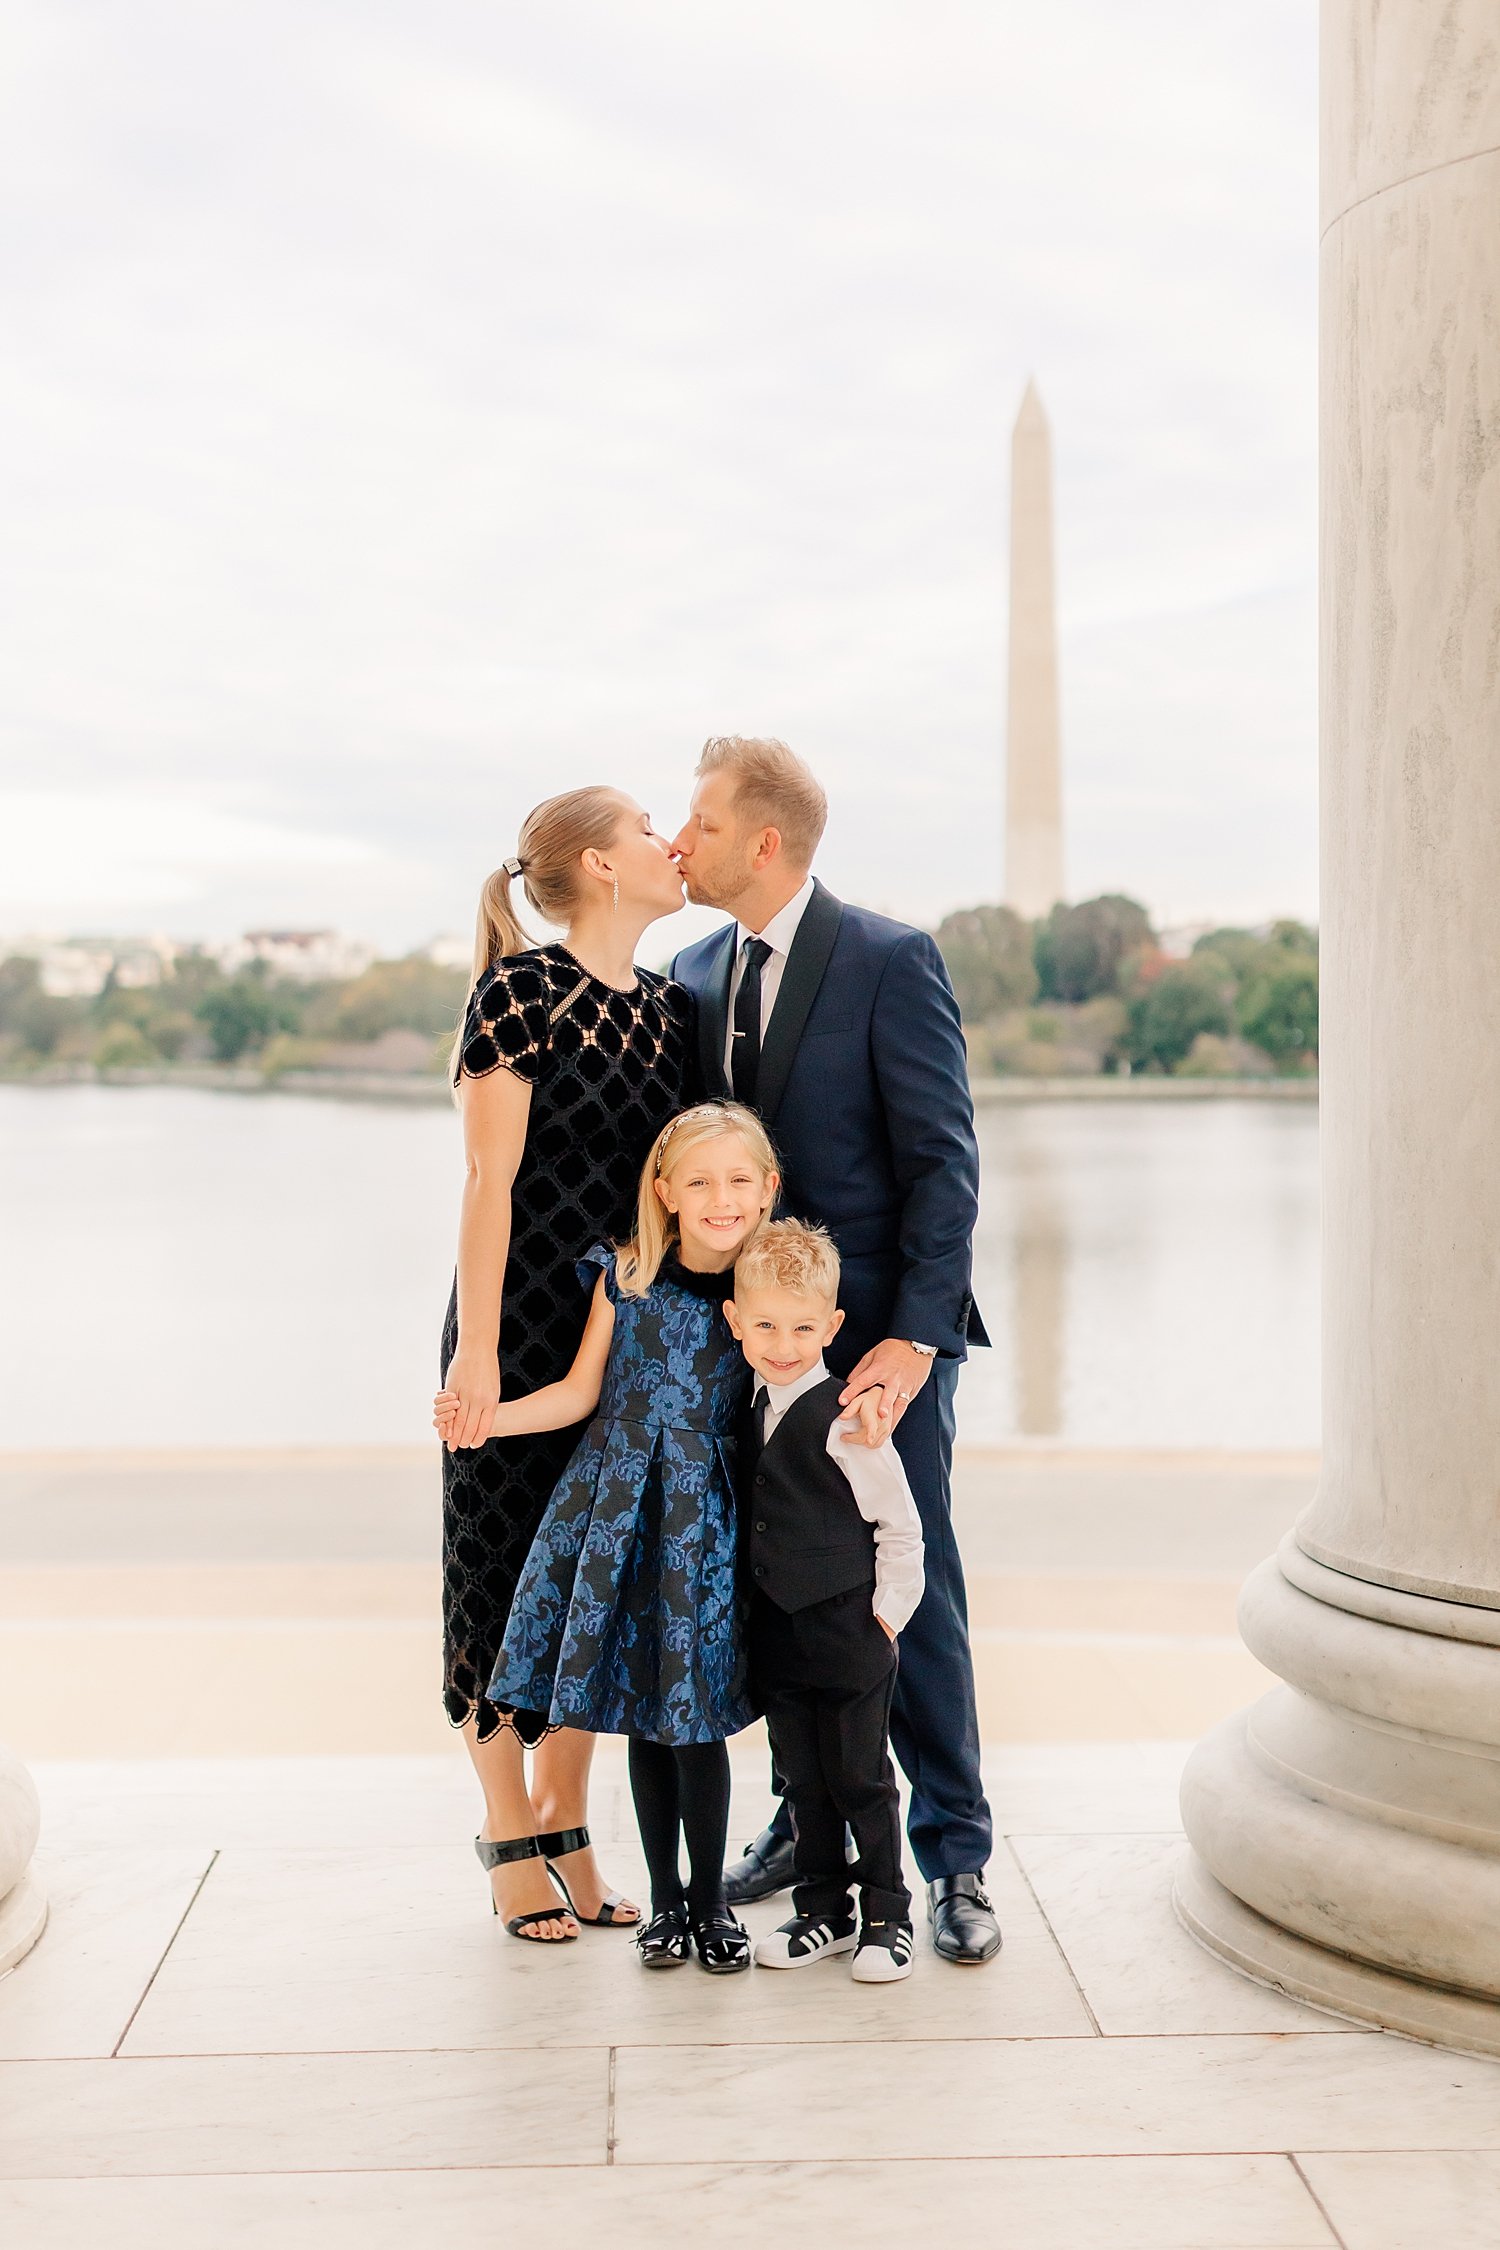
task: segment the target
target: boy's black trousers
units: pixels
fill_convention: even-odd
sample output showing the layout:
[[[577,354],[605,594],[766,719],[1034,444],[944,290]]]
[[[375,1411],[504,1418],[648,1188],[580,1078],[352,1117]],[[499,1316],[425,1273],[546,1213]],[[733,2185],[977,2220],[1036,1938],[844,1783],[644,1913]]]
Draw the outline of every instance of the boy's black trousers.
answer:
[[[765,1713],[774,1762],[795,1827],[795,1912],[818,1920],[848,1913],[851,1880],[859,1884],[862,1916],[868,1921],[909,1920],[911,1897],[903,1881],[899,1795],[889,1756],[889,1716],[897,1672],[897,1650],[872,1613],[872,1588],[867,1585],[787,1614],[758,1589],[752,1596],[747,1629],[751,1689]],[[858,1856],[852,1867],[846,1859],[845,1824],[854,1836]]]

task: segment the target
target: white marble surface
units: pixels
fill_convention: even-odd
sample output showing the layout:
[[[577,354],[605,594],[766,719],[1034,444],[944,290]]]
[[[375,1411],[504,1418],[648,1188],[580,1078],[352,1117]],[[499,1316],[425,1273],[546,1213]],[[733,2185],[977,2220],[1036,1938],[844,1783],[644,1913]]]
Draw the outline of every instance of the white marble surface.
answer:
[[[710,2244],[770,2242],[779,2250],[827,2250],[831,2241],[871,2250],[909,2250],[938,2224],[951,2250],[1274,2250],[1334,2250],[1335,2241],[1291,2164],[1284,2156],[1090,2160],[1085,2162],[843,2163],[381,2173],[351,2176],[28,2182],[13,2188],[6,2208],[28,2250],[161,2250],[163,2243],[209,2245],[216,2250],[435,2250],[438,2245],[594,2243],[607,2250],[699,2250]]]
[[[1321,2154],[1303,2159],[1302,2171],[1336,2229],[1344,2250],[1494,2250],[1500,2239],[1500,2157],[1480,2153],[1432,2154],[1397,2153]]]
[[[0,1744],[0,1900],[18,1884],[28,1868],[39,1838],[40,1806],[34,1780],[15,1753]]]
[[[1239,1613],[1246,1646],[1288,1684],[1206,1737],[1185,1773],[1182,1811],[1200,1866],[1189,1879],[1202,1940],[1267,1976],[1284,1970],[1288,1935],[1300,1948],[1299,1990],[1361,2007],[1371,2020],[1500,2051],[1500,1557],[1495,1536],[1494,1437],[1500,1414],[1500,1363],[1493,1348],[1500,1189],[1488,1121],[1500,1105],[1500,1047],[1473,1031],[1491,1012],[1499,951],[1500,667],[1496,661],[1496,557],[1500,547],[1500,77],[1494,0],[1323,0],[1320,280],[1320,1134],[1323,1226],[1322,1473],[1294,1540],[1324,1570],[1304,1585],[1267,1564],[1245,1586]],[[1413,1599],[1385,1624],[1368,1615],[1367,1583],[1427,1600],[1431,1630]],[[1473,1995],[1466,2031],[1446,1996]],[[1463,1606],[1465,1631],[1452,1637],[1447,1613]]]
[[[32,1770],[46,1795],[48,1845],[71,1850],[96,1844],[103,1828],[112,1842],[292,1848],[435,1844],[472,1835],[476,1820],[474,1782],[456,1739],[445,1755],[280,1757],[248,1759],[38,1760]],[[1177,1787],[1190,1742],[1149,1741],[987,1747],[983,1763],[986,1785],[999,1827],[1010,1833],[1157,1833],[1177,1826]],[[600,1742],[596,1754],[589,1816],[597,1842],[635,1844],[623,1752],[615,1743]],[[734,1745],[731,1842],[737,1846],[762,1823],[769,1806],[764,1749],[752,1733]]]
[[[1123,2037],[1167,2033],[1229,2033],[1262,2031],[1347,2032],[1351,2025],[1247,1981],[1195,1943],[1179,1923],[1171,1905],[1172,1875],[1183,1848],[1180,1832],[1151,1836],[1017,1836],[1009,1841],[1102,2032]]]
[[[213,1856],[209,1849],[124,1847],[38,1856],[49,1897],[50,1919],[45,1938],[19,1973],[0,1988],[0,2059],[108,2057],[114,2050],[164,1956]]]
[[[910,2038],[915,2007],[932,2037],[1093,2036],[1073,1978],[1015,1865],[998,1860],[991,1881],[1008,1944],[1004,1977],[960,1978],[921,1946],[914,1980],[894,1987],[853,1987],[843,1957],[796,1975],[707,1980],[697,1971],[648,1976],[637,1971],[631,1939],[623,1930],[587,1930],[558,1957],[509,1938],[489,1911],[484,1877],[466,1846],[457,1841],[436,1850],[265,1852],[232,1847],[221,1854],[187,1925],[134,2021],[123,2051],[129,2055],[370,2048],[575,2046],[596,2043],[604,2024],[615,2042],[695,2043],[707,2036],[754,2044],[847,2035],[871,2040]],[[614,1848],[610,1871],[641,1897],[646,1885],[637,1849]],[[749,1910],[746,1919],[757,1934],[784,1917],[788,1903],[778,1899]]]
[[[523,2162],[541,2146],[558,2166],[605,2162],[609,2056],[603,2046],[565,2052],[338,2053],[0,2064],[0,2177],[319,2171],[497,2166]]]
[[[669,2161],[685,2134],[704,2160],[808,2161],[836,2144],[851,2158],[1053,2157],[1339,2148],[1351,2139],[1416,2148],[1500,2150],[1500,2072],[1488,2061],[1444,2055],[1376,2034],[1249,2036],[715,2048],[620,2048],[616,2065],[617,2162]]]
[[[989,1766],[997,1803],[1027,1814],[994,1863],[1007,1949],[985,1970],[948,1969],[922,1947],[915,1976],[893,1991],[853,1988],[842,1962],[790,1977],[644,1977],[620,1937],[591,1932],[564,1956],[527,1951],[497,1931],[469,1845],[471,1790],[461,1759],[272,1761],[49,1771],[50,1862],[60,1901],[58,1931],[0,1989],[0,2064],[0,2240],[21,2250],[239,2250],[423,2250],[498,2230],[506,2242],[580,2233],[615,2250],[749,2250],[773,2233],[786,2250],[824,2250],[831,2239],[901,2250],[937,2229],[958,2250],[1004,2242],[1060,2250],[1459,2250],[1483,2243],[1500,2175],[1500,2070],[1282,2008],[1201,1956],[1170,1919],[1164,1879],[1178,1841],[1157,1831],[1176,1755],[1086,1748],[1005,1754]],[[595,1820],[614,1872],[639,1870],[618,1758],[600,1755]],[[764,1808],[764,1775],[756,1755],[737,1760],[737,1829]],[[107,2047],[141,1999],[122,2052]],[[88,2040],[95,2059],[62,2059]]]
[[[39,1877],[29,1869],[0,1902],[0,1976],[8,1973],[31,1951],[45,1930],[48,1912],[46,1895]]]

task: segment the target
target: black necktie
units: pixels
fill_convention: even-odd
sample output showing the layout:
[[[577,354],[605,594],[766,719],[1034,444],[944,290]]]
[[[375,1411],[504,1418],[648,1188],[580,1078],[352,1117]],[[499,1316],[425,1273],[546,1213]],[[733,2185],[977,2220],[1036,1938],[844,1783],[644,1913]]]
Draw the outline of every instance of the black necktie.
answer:
[[[735,998],[731,1055],[731,1082],[735,1100],[749,1107],[754,1107],[761,1047],[761,983],[763,967],[774,950],[764,939],[753,937],[745,941],[740,981]]]

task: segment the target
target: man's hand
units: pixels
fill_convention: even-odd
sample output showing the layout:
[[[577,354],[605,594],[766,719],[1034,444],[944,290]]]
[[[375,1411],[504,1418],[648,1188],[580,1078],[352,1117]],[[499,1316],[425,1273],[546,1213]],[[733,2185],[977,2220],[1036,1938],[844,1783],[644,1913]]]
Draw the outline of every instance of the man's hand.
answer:
[[[863,1391],[876,1384],[884,1387],[884,1404],[889,1416],[887,1428],[894,1430],[910,1402],[930,1376],[932,1358],[914,1350],[909,1342],[888,1338],[867,1353],[855,1368],[840,1398],[841,1407],[846,1407]]]

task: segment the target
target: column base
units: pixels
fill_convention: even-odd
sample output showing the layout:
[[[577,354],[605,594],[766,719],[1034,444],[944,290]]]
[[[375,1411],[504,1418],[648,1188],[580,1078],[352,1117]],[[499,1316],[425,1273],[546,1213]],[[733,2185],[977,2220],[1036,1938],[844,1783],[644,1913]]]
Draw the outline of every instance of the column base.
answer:
[[[1241,1596],[1240,1627],[1250,1649],[1286,1683],[1216,1729],[1191,1754],[1180,1785],[1183,1822],[1194,1855],[1176,1883],[1176,1911],[1194,1937],[1244,1973],[1318,2007],[1418,2039],[1500,2057],[1500,1616],[1494,1611],[1436,1601],[1329,1571],[1288,1540],[1279,1557],[1253,1574]]]
[[[0,1976],[14,1967],[41,1937],[48,1918],[48,1903],[36,1876],[28,1871],[0,1903]]]
[[[1191,1851],[1185,1853],[1174,1880],[1173,1905],[1180,1923],[1200,1945],[1250,1979],[1325,2013],[1432,2045],[1500,2057],[1500,2005],[1400,1977],[1311,1943],[1257,1914],[1217,1881]]]

